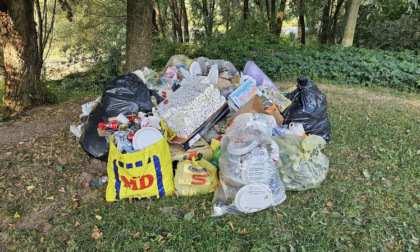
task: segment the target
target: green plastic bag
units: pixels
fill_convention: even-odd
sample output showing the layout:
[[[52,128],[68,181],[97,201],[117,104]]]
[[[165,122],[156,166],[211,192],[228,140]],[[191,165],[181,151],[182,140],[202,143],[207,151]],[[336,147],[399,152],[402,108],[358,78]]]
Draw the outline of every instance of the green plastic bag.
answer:
[[[276,164],[280,172],[280,177],[287,190],[294,190],[301,191],[318,187],[325,179],[328,171],[329,163],[329,159],[320,151],[326,146],[326,142],[322,137],[315,135],[311,135],[306,138],[296,135],[284,135],[273,137],[273,140],[279,145],[279,159]]]

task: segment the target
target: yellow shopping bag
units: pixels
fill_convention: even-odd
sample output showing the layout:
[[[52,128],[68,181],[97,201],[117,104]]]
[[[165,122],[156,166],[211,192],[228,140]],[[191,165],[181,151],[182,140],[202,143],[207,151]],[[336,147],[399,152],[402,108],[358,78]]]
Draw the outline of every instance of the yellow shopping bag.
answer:
[[[183,196],[189,196],[207,193],[212,192],[216,189],[218,181],[217,169],[214,165],[203,159],[197,161],[193,156],[193,160],[186,160],[178,163],[175,177],[174,181],[175,187],[178,193]]]
[[[111,137],[109,145],[110,146],[107,169],[109,180],[106,191],[106,201],[116,201],[125,198],[139,199],[156,198],[160,198],[166,195],[171,195],[174,190],[172,162],[168,143],[167,142],[167,133],[165,132],[163,139],[144,149],[133,153],[122,154],[116,147],[114,143],[114,136]]]

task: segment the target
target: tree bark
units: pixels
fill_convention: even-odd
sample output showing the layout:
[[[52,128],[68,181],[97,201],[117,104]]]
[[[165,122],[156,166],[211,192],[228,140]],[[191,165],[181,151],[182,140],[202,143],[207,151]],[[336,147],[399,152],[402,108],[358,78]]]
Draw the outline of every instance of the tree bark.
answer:
[[[1,31],[4,55],[5,79],[4,94],[3,98],[4,106],[8,113],[18,113],[30,106],[45,101],[46,87],[40,81],[40,76],[42,64],[42,56],[39,55],[34,17],[34,0],[10,0],[8,1],[0,1],[0,11]]]
[[[182,28],[181,23],[180,8],[178,8],[178,5],[177,0],[169,0],[170,7],[172,15],[172,32],[174,36],[174,40],[178,38],[178,42],[183,42],[182,35]]]
[[[270,9],[269,0],[265,0],[266,8],[267,21],[270,29],[271,26]]]
[[[210,34],[207,35],[211,35],[213,30],[214,20],[215,15],[214,14],[215,10],[215,6],[216,0],[210,0],[210,5],[208,16],[208,23]]]
[[[328,40],[329,29],[330,25],[330,15],[329,17],[331,5],[331,0],[327,0],[327,2],[323,9],[322,20],[321,28],[320,41],[321,44],[326,44]]]
[[[302,45],[306,43],[305,38],[305,23],[304,19],[305,5],[304,0],[299,0],[299,11],[298,28],[298,39]]]
[[[344,0],[338,0],[333,17],[332,18],[331,32],[329,36],[329,42],[331,43],[335,43],[336,33],[336,29],[337,25],[338,17],[339,12],[344,2]]]
[[[281,0],[280,7],[279,11],[277,15],[276,26],[277,26],[276,30],[276,34],[279,35],[281,34],[282,26],[284,18],[284,14],[286,3],[287,0]]]
[[[230,21],[230,0],[225,0],[226,8],[226,31],[230,30],[229,29]]]
[[[181,2],[181,14],[183,29],[183,41],[185,42],[189,42],[189,33],[188,22],[188,18],[186,9],[185,4],[185,0],[180,0]]]
[[[127,0],[127,12],[126,35],[126,71],[127,73],[135,71],[144,67],[151,67],[152,59],[152,0]]]
[[[159,4],[159,0],[154,0],[154,9],[156,14],[158,30],[161,37],[165,38],[165,36],[163,28],[163,22],[162,18]]]
[[[207,35],[211,35],[211,31],[209,29],[209,14],[207,0],[202,0],[202,10],[204,18],[204,25],[205,31]]]
[[[357,20],[359,7],[361,3],[361,0],[352,0],[349,13],[344,32],[342,44],[345,47],[349,47],[353,45],[353,42],[354,36]]]
[[[276,29],[277,27],[275,22],[276,16],[275,18],[276,12],[276,0],[271,0],[271,4],[270,21],[270,33],[276,33]]]
[[[247,20],[249,9],[249,0],[244,0],[243,9],[243,18],[241,19],[246,20]]]

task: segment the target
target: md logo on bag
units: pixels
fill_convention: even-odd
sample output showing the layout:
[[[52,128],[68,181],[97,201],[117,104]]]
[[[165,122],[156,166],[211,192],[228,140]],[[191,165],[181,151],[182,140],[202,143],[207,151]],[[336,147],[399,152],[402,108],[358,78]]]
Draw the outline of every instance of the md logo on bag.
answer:
[[[144,190],[152,187],[156,180],[158,191],[155,193],[161,197],[165,196],[165,191],[162,179],[162,175],[161,166],[160,160],[158,156],[153,156],[153,163],[154,167],[153,170],[146,166],[147,172],[149,173],[153,171],[156,173],[154,174],[147,174],[140,176],[133,176],[135,177],[120,175],[119,173],[123,171],[122,169],[127,169],[140,168],[144,166],[142,161],[131,163],[126,163],[119,161],[118,162],[116,158],[112,161],[114,174],[115,174],[115,188],[116,192],[115,199],[120,199],[121,182],[123,182],[123,188],[129,188],[130,190],[137,191]],[[151,163],[151,158],[148,159],[148,164]]]
[[[125,176],[121,176],[121,178],[124,183],[124,187],[128,187],[132,190],[140,190],[145,189],[151,187],[154,181],[154,177],[152,175],[148,174],[141,177],[132,177],[129,182],[128,180]],[[136,179],[138,179],[139,183],[139,187],[136,185],[138,184]]]

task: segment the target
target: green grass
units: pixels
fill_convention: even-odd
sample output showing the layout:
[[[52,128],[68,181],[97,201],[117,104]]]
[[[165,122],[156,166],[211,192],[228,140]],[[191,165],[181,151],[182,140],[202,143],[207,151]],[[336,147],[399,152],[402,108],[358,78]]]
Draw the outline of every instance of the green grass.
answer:
[[[419,251],[420,233],[420,187],[420,95],[394,91],[387,89],[329,85],[318,85],[327,96],[332,127],[332,139],[324,152],[330,159],[330,169],[327,178],[319,188],[302,192],[287,192],[287,200],[276,207],[252,214],[210,217],[212,194],[193,197],[167,197],[162,199],[133,202],[123,201],[109,204],[104,201],[105,187],[99,189],[85,188],[73,179],[76,175],[92,167],[92,161],[78,146],[75,138],[66,130],[20,146],[10,146],[5,150],[6,156],[0,159],[1,179],[0,240],[8,247],[24,250],[106,250],[125,251],[142,250],[149,246],[152,251],[367,251],[388,251],[392,250]],[[28,222],[38,214],[39,228],[19,228],[19,223]],[[178,211],[172,216],[162,214],[160,208],[173,205]],[[97,241],[90,237],[95,226],[103,233],[103,237]],[[190,220],[184,219],[184,215],[194,210],[194,217]],[[26,187],[32,185],[36,188],[29,192]],[[20,214],[21,218],[13,218],[16,212]],[[57,171],[56,166],[62,167],[62,171]],[[53,207],[51,211],[44,209],[49,206]],[[139,231],[140,237],[132,238]],[[64,186],[66,193],[59,191]],[[102,216],[100,221],[95,215]],[[283,89],[291,85],[282,85]]]

